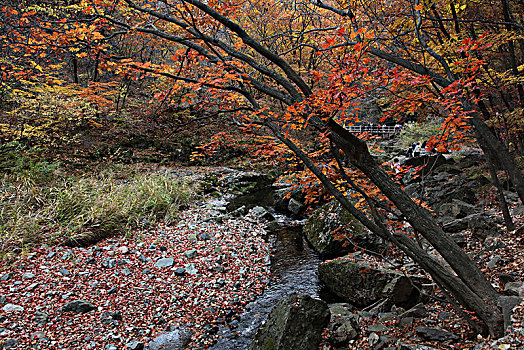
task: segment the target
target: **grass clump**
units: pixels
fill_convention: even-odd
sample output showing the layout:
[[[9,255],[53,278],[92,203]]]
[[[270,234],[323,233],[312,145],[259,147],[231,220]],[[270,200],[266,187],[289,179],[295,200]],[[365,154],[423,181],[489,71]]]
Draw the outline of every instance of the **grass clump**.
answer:
[[[168,224],[174,221],[180,207],[188,204],[195,195],[195,186],[189,182],[158,173],[139,174],[123,180],[111,172],[96,176],[70,177],[56,176],[51,180],[35,180],[34,175],[38,173],[30,172],[25,174],[15,173],[6,175],[0,181],[0,251],[4,252],[15,246],[24,246],[39,242],[87,245],[114,234],[153,224],[161,220]]]

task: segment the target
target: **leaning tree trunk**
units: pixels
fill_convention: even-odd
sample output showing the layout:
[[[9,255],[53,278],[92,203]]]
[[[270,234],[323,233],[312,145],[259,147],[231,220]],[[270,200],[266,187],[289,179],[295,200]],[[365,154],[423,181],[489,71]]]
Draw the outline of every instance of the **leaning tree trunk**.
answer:
[[[522,203],[524,204],[524,176],[516,164],[514,159],[507,149],[493,133],[479,115],[468,102],[464,102],[465,109],[472,111],[471,116],[468,120],[470,124],[474,127],[475,134],[484,153],[487,155],[488,153],[496,155],[498,160],[502,166],[504,170],[506,170],[513,184]],[[479,107],[485,117],[489,117],[489,113],[481,101]]]
[[[409,237],[399,232],[389,233],[385,225],[371,221],[364,213],[356,208],[315,165],[307,155],[291,141],[283,136],[274,124],[267,124],[278,139],[288,146],[316,176],[326,188],[353,216],[374,233],[396,245],[430,274],[437,283],[450,292],[462,305],[476,313],[486,326],[491,336],[499,338],[504,334],[503,314],[496,304],[499,295],[462,250],[435,224],[428,211],[416,212],[421,209],[404,193],[405,198],[400,199],[403,203],[399,209],[408,217],[408,221],[432,243],[439,252],[444,249],[441,253],[458,274],[450,272],[437,260],[422,249]],[[328,124],[332,132],[332,137],[337,146],[341,148],[353,164],[363,162],[368,164],[362,167],[369,170],[371,180],[382,189],[376,180],[383,181],[383,176],[387,177],[387,187],[397,187],[399,191],[403,193],[399,186],[387,176],[373,160],[367,149],[365,143],[351,134],[331,120]],[[425,224],[421,227],[417,222],[416,215],[420,215]],[[388,196],[397,196],[387,189],[384,193]],[[414,215],[406,215],[410,210]],[[428,239],[434,234],[436,239]],[[446,249],[450,249],[448,255]],[[456,257],[450,256],[456,253]]]

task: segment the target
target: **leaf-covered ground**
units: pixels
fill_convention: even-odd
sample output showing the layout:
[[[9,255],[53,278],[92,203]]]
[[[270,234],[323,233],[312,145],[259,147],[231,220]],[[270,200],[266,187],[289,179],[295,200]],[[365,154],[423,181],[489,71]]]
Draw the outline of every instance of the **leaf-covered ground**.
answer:
[[[420,318],[415,317],[407,322],[405,318],[398,317],[398,313],[387,313],[375,315],[365,312],[359,312],[361,323],[360,335],[357,339],[350,341],[349,349],[376,349],[391,346],[395,349],[473,349],[478,350],[501,349],[505,350],[516,349],[524,349],[524,303],[521,292],[521,303],[514,306],[509,326],[505,337],[496,340],[478,335],[473,332],[464,317],[449,303],[449,299],[434,286],[433,291],[425,305],[427,315]],[[517,229],[508,233],[503,226],[499,225],[500,236],[480,240],[472,235],[470,231],[462,231],[466,245],[464,249],[477,264],[499,292],[504,295],[509,295],[505,290],[506,282],[511,281],[522,281],[524,261],[524,209],[516,200],[513,204],[513,216]],[[346,257],[358,261],[365,260],[368,265],[376,267],[392,267],[389,263],[400,266],[408,262],[402,254],[395,254],[387,260],[364,254],[357,254]],[[428,327],[437,328],[457,336],[455,340],[439,341],[431,341],[425,340],[416,332],[417,327]],[[422,272],[416,265],[410,264],[400,268],[407,273],[417,274]],[[322,349],[326,350],[334,348],[327,342]],[[495,209],[491,213],[500,217],[503,215]],[[464,314],[475,320],[475,316],[463,310]],[[492,206],[485,206],[486,211],[495,208]]]
[[[146,343],[168,329],[183,327],[193,330],[191,347],[204,348],[212,339],[217,326],[231,320],[250,301],[263,290],[269,279],[269,245],[263,239],[264,232],[255,220],[233,219],[218,223],[208,218],[208,209],[196,208],[181,213],[179,224],[172,227],[164,227],[115,239],[107,240],[89,248],[43,247],[28,255],[20,256],[10,268],[4,271],[0,283],[0,293],[2,304],[0,312],[0,343],[15,345],[22,349],[123,349],[124,345],[134,340]],[[73,300],[85,300],[96,308],[88,313],[65,312],[60,309]],[[167,265],[171,264],[172,257],[172,266],[156,267],[160,259]]]

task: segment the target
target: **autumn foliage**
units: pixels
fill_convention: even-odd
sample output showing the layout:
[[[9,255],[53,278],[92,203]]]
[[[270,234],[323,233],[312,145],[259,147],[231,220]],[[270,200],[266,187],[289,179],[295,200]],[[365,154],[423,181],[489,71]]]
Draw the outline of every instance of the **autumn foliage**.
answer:
[[[369,134],[354,136],[341,127],[362,122],[361,104],[372,99],[381,107],[380,123],[401,123],[408,119],[441,120],[440,134],[429,140],[426,147],[440,151],[458,149],[466,140],[477,140],[489,159],[507,172],[521,199],[524,200],[524,180],[513,156],[524,154],[523,123],[524,117],[522,3],[503,0],[499,3],[459,1],[365,1],[339,0],[334,2],[224,1],[90,1],[30,3],[2,7],[0,14],[2,51],[6,53],[1,63],[2,102],[8,112],[1,125],[4,140],[20,137],[34,138],[44,145],[72,142],[84,128],[97,128],[114,117],[153,121],[166,110],[172,121],[163,125],[177,131],[193,122],[214,122],[220,130],[208,142],[195,150],[192,160],[219,153],[235,141],[242,152],[288,163],[299,183],[308,189],[307,202],[317,201],[325,190],[336,198],[370,230],[395,244],[420,265],[464,307],[477,313],[492,336],[503,335],[501,311],[494,302],[483,298],[499,296],[468,257],[440,229],[422,203],[410,199],[393,173],[375,162],[368,149]],[[411,231],[402,231],[406,224],[430,241],[458,276],[448,276],[442,264],[413,244]],[[238,134],[249,135],[249,144],[238,142]],[[293,163],[299,158],[305,168]],[[187,119],[179,118],[182,110]]]

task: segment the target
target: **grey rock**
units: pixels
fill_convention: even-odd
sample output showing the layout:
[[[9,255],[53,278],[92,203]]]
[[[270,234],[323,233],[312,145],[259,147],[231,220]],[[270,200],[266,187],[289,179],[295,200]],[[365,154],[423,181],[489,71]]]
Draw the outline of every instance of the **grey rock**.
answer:
[[[406,317],[423,318],[427,316],[428,312],[424,304],[420,303],[409,309],[398,316],[402,318]]]
[[[182,276],[186,274],[186,269],[184,268],[177,268],[174,270],[174,274],[177,276]]]
[[[438,320],[440,321],[444,321],[449,319],[454,316],[454,314],[450,312],[443,311],[438,314]]]
[[[193,250],[185,251],[184,254],[188,259],[190,259],[194,258],[198,255],[198,251],[195,249],[191,249]]]
[[[344,300],[350,303],[363,306],[370,305],[383,298],[387,298],[390,304],[404,307],[403,303],[412,306],[418,302],[418,291],[413,286],[411,281],[401,273],[390,270],[373,268],[364,263],[358,263],[344,259],[338,259],[321,263],[318,269],[319,277],[330,290]]]
[[[328,325],[330,318],[330,312],[328,307],[324,301],[314,299],[307,295],[300,295],[292,294],[278,303],[271,311],[265,324],[259,328],[249,348],[251,350],[265,350],[269,349],[278,350],[316,350],[321,340],[321,334],[323,329]]]
[[[458,199],[452,199],[451,203],[446,203],[442,204],[439,208],[439,215],[452,217],[456,219],[464,218],[465,217],[479,212],[479,210],[473,205],[464,202]]]
[[[350,304],[344,303],[337,303],[329,305],[331,315],[330,322],[328,327],[330,336],[329,337],[329,342],[338,347],[347,347],[349,341],[358,337],[359,333],[358,316],[354,315],[350,310],[351,308]]]
[[[198,274],[198,269],[196,268],[194,263],[188,263],[190,264],[186,264],[185,267],[186,272],[191,275],[195,275]]]
[[[417,335],[426,340],[443,342],[446,341],[455,341],[460,339],[458,336],[446,331],[436,328],[420,326],[415,328],[415,331]]]
[[[101,318],[109,318],[113,320],[116,320],[121,321],[123,318],[122,314],[119,312],[105,312],[101,314]]]
[[[97,308],[94,305],[89,302],[82,300],[76,300],[69,302],[65,305],[62,307],[62,311],[64,312],[83,313],[87,313]]]
[[[274,221],[275,220],[274,216],[270,213],[264,208],[260,206],[256,206],[250,210],[250,214],[256,218],[263,219],[270,221]]]
[[[27,272],[29,273],[23,273],[22,276],[23,279],[32,279],[36,277],[33,273]]]
[[[69,250],[65,251],[61,257],[61,260],[67,260],[72,259],[74,255],[72,250]]]
[[[242,206],[230,212],[230,215],[234,217],[240,217],[246,215],[248,211],[245,205]]]
[[[174,264],[174,260],[171,256],[170,258],[162,258],[158,260],[155,264],[156,267],[161,267],[159,268],[165,267],[169,267],[173,265]]]
[[[288,197],[288,192],[289,194],[292,190],[288,187],[284,188],[280,188],[274,191],[273,200],[274,204],[274,208],[278,211],[282,212],[286,212],[288,210],[288,206],[290,199],[290,197]]]
[[[428,346],[422,345],[413,345],[404,343],[400,343],[400,350],[437,350],[436,348]]]
[[[486,267],[490,269],[491,270],[497,267],[497,264],[503,259],[498,255],[493,255],[490,259],[486,265]]]
[[[501,309],[503,314],[504,320],[504,325],[505,329],[507,329],[511,326],[512,322],[511,321],[511,317],[513,314],[513,309],[514,307],[522,302],[522,298],[521,297],[513,296],[502,296],[498,299],[497,304]]]
[[[518,282],[510,282],[506,283],[504,290],[504,294],[510,296],[518,296],[523,297],[524,295],[524,282],[520,281]]]
[[[151,350],[183,350],[189,342],[191,338],[192,332],[186,328],[176,329],[176,330],[164,333],[160,335],[152,341],[149,344],[148,348]]]
[[[294,215],[297,216],[301,214],[305,208],[304,204],[298,201],[293,198],[292,197],[289,201],[287,209]]]
[[[9,303],[3,306],[5,307],[2,308],[5,313],[10,312],[17,311],[22,312],[24,311],[24,307],[22,307],[22,306]]]
[[[212,238],[212,236],[208,233],[199,233],[197,236],[199,240],[208,240]]]
[[[4,304],[6,302],[7,298],[5,295],[0,295],[0,304]]]
[[[116,265],[117,264],[115,259],[109,258],[105,258],[102,262],[102,267],[109,269],[115,267]]]
[[[389,328],[386,326],[382,324],[378,323],[374,324],[373,324],[369,326],[368,327],[368,331],[371,332],[384,332],[388,330]]]
[[[8,273],[7,273],[3,275],[2,276],[1,278],[0,276],[0,281],[6,281],[11,279],[14,275],[14,273],[10,272]]]
[[[3,348],[8,349],[17,347],[19,342],[15,339],[8,339],[2,344]]]
[[[377,251],[383,249],[385,246],[381,239],[367,231],[355,218],[336,201],[331,201],[312,212],[308,218],[304,226],[303,231],[306,238],[314,248],[318,252],[324,257],[340,257],[356,248],[351,243],[370,250]],[[333,236],[332,232],[340,228],[342,226],[351,239],[337,240]]]
[[[484,213],[480,215],[473,215],[467,216],[470,218],[468,224],[468,228],[474,236],[480,239],[484,239],[488,237],[495,237],[500,236],[501,231],[497,225],[502,223],[498,217]]]
[[[59,270],[60,274],[62,274],[64,276],[69,276],[70,274],[69,270],[68,270],[64,268]]]
[[[46,313],[41,311],[36,311],[35,314],[34,318],[34,322],[39,325],[43,325],[47,324],[49,317],[50,316]]]

